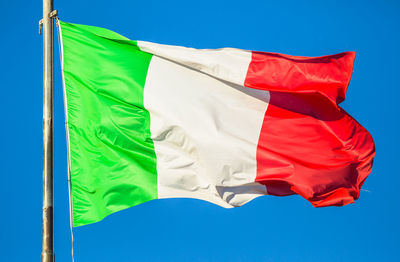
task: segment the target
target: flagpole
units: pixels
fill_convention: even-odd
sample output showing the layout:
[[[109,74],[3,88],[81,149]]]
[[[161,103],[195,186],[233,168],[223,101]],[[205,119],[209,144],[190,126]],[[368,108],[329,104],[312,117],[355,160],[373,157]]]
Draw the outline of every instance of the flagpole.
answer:
[[[43,217],[42,224],[42,245],[41,262],[54,262],[54,197],[53,193],[54,189],[53,157],[53,147],[54,143],[53,138],[53,108],[54,100],[53,96],[54,88],[54,42],[53,38],[54,32],[53,20],[57,13],[53,8],[53,0],[43,0],[43,18],[39,23],[40,27],[43,26],[43,209],[42,213]]]

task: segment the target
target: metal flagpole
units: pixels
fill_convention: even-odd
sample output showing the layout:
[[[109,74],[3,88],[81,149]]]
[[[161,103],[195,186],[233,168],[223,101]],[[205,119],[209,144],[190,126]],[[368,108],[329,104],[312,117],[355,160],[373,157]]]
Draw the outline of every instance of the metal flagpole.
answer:
[[[53,182],[54,178],[53,167],[53,110],[54,72],[54,57],[53,53],[54,47],[53,32],[54,34],[53,19],[57,16],[57,11],[53,10],[53,0],[43,0],[43,17],[39,24],[39,32],[42,26],[43,28],[43,218],[42,245],[41,262],[54,262],[54,212],[53,207],[54,197],[53,193],[54,189]]]

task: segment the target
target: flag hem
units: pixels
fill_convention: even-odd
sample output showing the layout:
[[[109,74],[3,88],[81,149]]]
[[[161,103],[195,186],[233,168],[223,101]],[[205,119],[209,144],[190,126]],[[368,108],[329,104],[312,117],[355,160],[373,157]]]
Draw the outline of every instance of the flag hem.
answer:
[[[65,83],[64,68],[64,52],[63,47],[62,30],[59,21],[57,21],[57,27],[59,31],[59,46],[61,50],[60,51],[60,60],[62,79],[63,94],[64,106],[65,121],[66,137],[67,153],[67,157],[68,189],[69,203],[70,223],[71,231],[74,226],[73,223],[73,212],[72,214],[73,207],[71,191],[71,182],[70,169],[71,171],[70,158],[71,155],[70,150],[70,141],[69,137],[68,118],[68,105],[67,100]]]

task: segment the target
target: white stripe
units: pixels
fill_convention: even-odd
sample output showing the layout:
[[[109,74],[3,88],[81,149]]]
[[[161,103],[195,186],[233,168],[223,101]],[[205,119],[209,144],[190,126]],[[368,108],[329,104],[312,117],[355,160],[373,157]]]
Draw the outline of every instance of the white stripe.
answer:
[[[240,206],[258,196],[266,194],[265,187],[254,182],[256,175],[256,149],[263,119],[269,100],[269,92],[251,89],[216,79],[201,72],[214,73],[219,77],[229,81],[243,84],[252,53],[245,52],[239,55],[241,62],[221,59],[221,50],[218,57],[214,57],[215,51],[204,51],[199,55],[195,55],[203,66],[199,69],[199,63],[192,67],[202,71],[194,70],[186,66],[181,66],[181,58],[168,56],[168,60],[155,56],[151,60],[147,76],[144,93],[144,104],[151,117],[151,136],[154,142],[157,159],[158,185],[158,198],[182,197],[202,199],[226,207]],[[193,57],[187,53],[176,57]],[[210,58],[211,67],[205,66]],[[223,62],[216,63],[217,59]],[[240,67],[243,72],[237,71]]]
[[[141,50],[162,58],[167,59],[172,61],[215,77],[234,84],[243,85],[251,58],[251,52],[249,51],[232,48],[212,49],[198,49],[175,46],[165,45],[143,41],[136,41]]]

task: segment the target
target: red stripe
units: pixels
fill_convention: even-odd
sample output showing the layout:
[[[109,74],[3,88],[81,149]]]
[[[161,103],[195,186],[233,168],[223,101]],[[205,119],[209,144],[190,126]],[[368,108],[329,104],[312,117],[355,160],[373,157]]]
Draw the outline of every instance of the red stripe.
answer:
[[[355,53],[351,52],[316,58],[307,58],[267,53],[253,52],[252,58],[245,82],[245,86],[260,89],[269,90],[271,95],[269,106],[265,115],[257,150],[257,174],[256,181],[265,185],[269,194],[283,196],[297,193],[307,199],[315,206],[345,205],[353,202],[358,198],[361,186],[371,171],[374,154],[374,143],[372,138],[366,130],[341,108],[336,104],[344,100],[347,87],[350,81]]]

